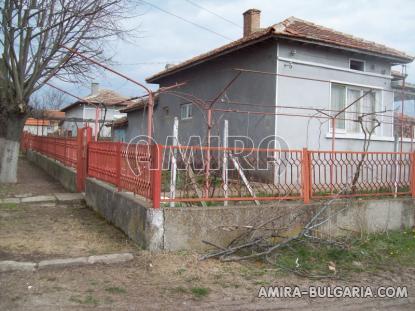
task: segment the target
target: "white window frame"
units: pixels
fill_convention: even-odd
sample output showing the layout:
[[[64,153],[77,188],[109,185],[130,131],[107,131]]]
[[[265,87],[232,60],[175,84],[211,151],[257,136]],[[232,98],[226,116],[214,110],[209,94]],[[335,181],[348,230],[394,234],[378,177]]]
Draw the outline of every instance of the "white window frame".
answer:
[[[193,115],[193,108],[192,103],[185,103],[180,105],[180,119],[183,120],[188,120],[192,119]],[[186,111],[186,115],[187,116],[183,117],[182,110],[185,106]],[[188,112],[191,111],[191,114]],[[190,106],[190,110],[189,108]]]
[[[384,102],[383,89],[378,87],[374,87],[365,85],[354,84],[337,81],[331,81],[329,91],[329,110],[335,109],[332,106],[332,84],[340,85],[345,87],[345,108],[348,104],[348,90],[351,89],[360,90],[362,96],[366,89],[372,89],[378,93],[380,97],[379,100],[379,107],[375,107],[375,111],[379,110],[380,112],[384,106]],[[336,128],[336,134],[343,134],[347,136],[350,135],[350,136],[363,135],[363,134],[360,128],[358,132],[353,132],[347,131],[348,127],[348,123],[353,121],[345,120],[345,129]],[[381,124],[375,131],[374,136],[378,136],[383,135],[383,123],[384,115],[383,113],[381,119]],[[332,123],[330,118],[329,123],[329,133],[332,134],[333,132]],[[361,113],[361,105],[360,107],[359,113]],[[347,119],[347,110],[345,118]]]
[[[349,58],[349,69],[353,71],[360,72],[366,72],[366,61],[361,59],[353,58]],[[351,64],[351,60],[352,61],[362,62],[363,64],[363,70],[359,70],[353,69],[350,68]]]

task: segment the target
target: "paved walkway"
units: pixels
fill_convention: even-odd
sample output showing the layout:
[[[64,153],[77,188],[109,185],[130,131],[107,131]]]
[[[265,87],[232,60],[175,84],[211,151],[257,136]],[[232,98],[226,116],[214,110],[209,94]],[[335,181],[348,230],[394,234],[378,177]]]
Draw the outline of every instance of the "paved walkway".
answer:
[[[47,195],[53,193],[63,193],[67,192],[60,184],[42,170],[28,161],[25,156],[20,156],[18,166],[18,183],[14,184],[0,184],[0,198],[15,197],[26,197],[42,195]]]

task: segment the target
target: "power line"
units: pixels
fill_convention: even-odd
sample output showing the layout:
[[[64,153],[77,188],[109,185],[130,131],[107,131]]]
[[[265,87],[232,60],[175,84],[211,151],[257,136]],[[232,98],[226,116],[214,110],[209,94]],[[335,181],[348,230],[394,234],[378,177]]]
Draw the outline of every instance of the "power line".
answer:
[[[229,23],[239,28],[241,28],[243,27],[230,20],[202,6],[190,0],[184,0],[192,5],[206,11]]]
[[[146,4],[163,12],[167,14],[175,17],[192,25],[199,28],[214,34],[223,38],[227,40],[233,41],[234,40],[230,38],[217,32],[202,25],[200,25],[196,23],[182,17],[153,4],[144,0],[140,0],[141,2]]]
[[[183,62],[181,61],[175,60],[177,61],[162,61],[146,62],[128,63],[124,63],[118,64],[116,65],[125,66],[131,66],[148,65],[163,65],[167,64],[178,63]]]

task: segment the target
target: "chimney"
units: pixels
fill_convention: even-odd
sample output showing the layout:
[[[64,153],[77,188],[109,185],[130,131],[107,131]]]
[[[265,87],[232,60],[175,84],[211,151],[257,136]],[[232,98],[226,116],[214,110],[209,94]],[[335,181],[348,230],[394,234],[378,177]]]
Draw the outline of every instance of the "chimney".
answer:
[[[245,37],[259,30],[260,28],[260,15],[261,11],[257,9],[250,9],[243,13],[243,20],[244,18],[243,25],[243,36]]]
[[[99,90],[99,83],[93,82],[91,84],[91,96],[96,95],[98,94]]]

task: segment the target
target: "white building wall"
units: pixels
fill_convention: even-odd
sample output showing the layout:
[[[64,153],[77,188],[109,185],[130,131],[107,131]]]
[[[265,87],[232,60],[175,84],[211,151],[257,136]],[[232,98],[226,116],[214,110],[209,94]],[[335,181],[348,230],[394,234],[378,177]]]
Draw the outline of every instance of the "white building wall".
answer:
[[[326,109],[330,109],[331,93],[331,83],[340,83],[370,88],[381,91],[381,110],[386,110],[385,116],[376,116],[381,121],[393,123],[393,92],[391,87],[390,66],[388,62],[364,56],[354,55],[337,51],[314,47],[310,45],[301,45],[293,43],[279,42],[278,69],[279,74],[322,80],[318,81],[279,76],[277,84],[277,106],[288,106]],[[315,150],[331,150],[331,132],[328,119],[296,117],[280,115],[276,117],[277,123],[277,134],[287,141],[289,146],[296,149],[305,147]],[[383,124],[373,137],[370,150],[383,151],[394,151],[393,124]],[[361,151],[363,142],[363,134],[353,134],[355,135],[336,133],[335,149]],[[361,59],[365,61],[366,71],[362,72],[349,70],[349,58]],[[278,112],[282,112],[306,115],[325,116],[315,110],[309,110],[278,108]],[[409,150],[409,143],[405,143],[404,150]]]
[[[73,118],[90,119],[95,120],[96,114],[96,108],[91,106],[81,104],[66,111],[66,118]],[[123,108],[115,108],[107,108],[107,112],[105,116],[105,123],[122,117],[127,115],[118,111]],[[77,136],[77,128],[82,128],[85,123],[81,122],[65,121],[62,126],[64,130],[68,131],[68,130],[72,131],[72,136]],[[101,131],[101,137],[111,137],[111,128],[104,125]],[[88,126],[92,128],[93,136],[96,132],[95,126],[95,122],[88,122]],[[104,116],[104,109],[100,109],[100,119],[103,120]],[[99,122],[98,127],[100,123]]]

